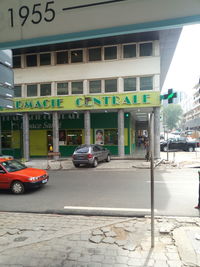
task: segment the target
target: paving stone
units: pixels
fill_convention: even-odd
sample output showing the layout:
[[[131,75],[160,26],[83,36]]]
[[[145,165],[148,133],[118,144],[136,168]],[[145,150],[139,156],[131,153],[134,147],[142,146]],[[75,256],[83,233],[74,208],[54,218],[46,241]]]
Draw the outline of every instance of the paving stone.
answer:
[[[170,267],[182,267],[182,263],[179,259],[178,261],[176,260],[168,260],[167,262],[169,266]]]
[[[174,252],[170,253],[166,253],[167,258],[170,260],[180,260],[179,254],[177,253],[172,253]]]
[[[165,224],[164,226],[163,224],[159,231],[161,234],[168,234],[174,229],[174,225],[172,224]]]
[[[104,255],[92,255],[91,257],[91,261],[94,262],[101,262],[101,264],[104,260]]]
[[[102,239],[102,241],[103,243],[114,244],[115,240],[114,238],[110,237],[106,237]]]
[[[136,244],[132,243],[134,242],[128,241],[123,247],[123,249],[131,251],[134,251],[136,247]]]
[[[115,242],[113,242],[119,246],[124,246],[127,242],[127,240],[115,240]]]
[[[105,235],[107,237],[116,237],[118,235],[113,231],[108,231],[110,232],[106,232]]]
[[[115,262],[116,261],[114,256],[105,256],[103,263],[110,264],[114,264]]]
[[[103,235],[103,232],[99,229],[97,229],[93,231],[92,234],[93,235]]]
[[[128,259],[128,257],[124,256],[117,256],[116,259],[116,263],[120,263],[123,264],[127,263]]]
[[[105,227],[101,228],[101,231],[104,233],[110,232],[111,228],[110,230],[110,227]]]
[[[100,243],[102,241],[103,237],[101,236],[93,236],[89,238],[89,242],[90,241],[94,243]]]

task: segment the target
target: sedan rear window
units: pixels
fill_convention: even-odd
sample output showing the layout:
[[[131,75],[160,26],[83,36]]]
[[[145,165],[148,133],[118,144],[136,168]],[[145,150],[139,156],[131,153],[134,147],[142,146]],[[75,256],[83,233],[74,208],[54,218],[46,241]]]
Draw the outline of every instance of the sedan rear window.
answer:
[[[89,151],[89,147],[79,147],[81,148],[77,148],[76,151],[78,153],[88,153]]]

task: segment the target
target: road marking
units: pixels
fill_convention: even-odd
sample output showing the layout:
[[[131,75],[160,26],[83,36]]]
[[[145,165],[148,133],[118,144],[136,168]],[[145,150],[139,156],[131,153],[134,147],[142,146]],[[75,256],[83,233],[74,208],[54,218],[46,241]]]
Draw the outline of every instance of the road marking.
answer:
[[[87,210],[91,211],[95,210],[100,211],[116,211],[133,212],[149,212],[152,210],[150,209],[144,209],[122,208],[116,208],[100,207],[94,207],[72,206],[64,206],[64,209],[73,210]],[[157,212],[157,209],[154,209],[155,212]]]

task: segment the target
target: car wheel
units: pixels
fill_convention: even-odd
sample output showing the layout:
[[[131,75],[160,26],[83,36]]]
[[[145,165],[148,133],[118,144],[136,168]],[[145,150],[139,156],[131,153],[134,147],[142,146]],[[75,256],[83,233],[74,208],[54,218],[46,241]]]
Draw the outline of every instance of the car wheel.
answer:
[[[98,165],[98,160],[95,158],[93,163],[92,166],[93,167],[97,167]]]
[[[191,152],[195,151],[194,150],[194,148],[192,147],[188,147],[188,151]]]
[[[164,152],[167,152],[167,146],[164,146],[163,149]]]
[[[80,165],[81,164],[73,163],[76,168],[78,168]]]
[[[111,158],[109,154],[106,159],[106,162],[110,162]]]
[[[14,181],[11,186],[11,189],[14,194],[23,194],[25,189],[23,183],[19,181]]]

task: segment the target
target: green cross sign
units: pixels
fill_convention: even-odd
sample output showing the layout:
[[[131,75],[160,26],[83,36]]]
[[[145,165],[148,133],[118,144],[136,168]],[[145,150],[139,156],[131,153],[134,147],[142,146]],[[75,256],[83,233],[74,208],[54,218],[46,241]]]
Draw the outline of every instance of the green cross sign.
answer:
[[[168,104],[169,104],[173,103],[173,99],[177,97],[177,93],[172,91],[174,90],[172,89],[168,89],[168,93],[163,95],[161,95],[161,100],[166,99],[168,99]]]

